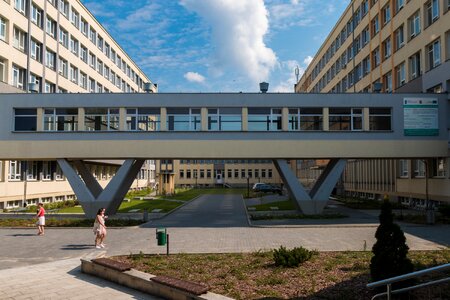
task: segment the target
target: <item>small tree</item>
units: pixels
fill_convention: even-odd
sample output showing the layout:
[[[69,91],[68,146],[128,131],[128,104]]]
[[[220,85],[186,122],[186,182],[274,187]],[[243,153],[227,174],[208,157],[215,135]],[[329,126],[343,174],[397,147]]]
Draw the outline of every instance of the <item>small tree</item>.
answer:
[[[370,268],[372,281],[376,281],[412,272],[413,270],[413,264],[407,256],[409,248],[406,244],[406,240],[403,232],[399,226],[393,222],[393,216],[391,206],[388,200],[384,200],[379,218],[380,224],[376,232],[375,236],[377,240],[372,249],[374,255],[371,260]]]

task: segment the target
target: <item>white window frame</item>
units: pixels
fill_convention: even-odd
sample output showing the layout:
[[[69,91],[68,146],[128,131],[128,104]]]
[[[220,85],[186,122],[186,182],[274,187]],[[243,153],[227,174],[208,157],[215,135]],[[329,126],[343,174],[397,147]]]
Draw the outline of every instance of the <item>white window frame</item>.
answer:
[[[7,23],[6,19],[1,16],[0,17],[0,40],[7,41],[6,36],[7,38]]]
[[[399,170],[400,172],[399,177],[402,178],[408,178],[409,176],[409,167],[408,160],[402,159],[404,160],[399,160]]]
[[[410,34],[410,38],[412,38],[420,34],[421,30],[420,23],[420,11],[415,12],[413,15],[409,20]]]
[[[26,33],[17,27],[14,27],[13,32],[13,38],[14,42],[13,44],[15,48],[23,52],[25,51],[25,48],[27,37]]]
[[[15,0],[14,6],[16,10],[18,10],[20,13],[25,14],[26,3],[25,0]]]
[[[438,39],[428,46],[428,57],[429,69],[432,69],[436,67],[441,64],[441,57],[440,40]],[[432,58],[432,59],[429,58],[433,57]]]
[[[25,70],[18,67],[19,66],[13,65],[12,70],[12,85],[18,88],[23,89],[24,89],[25,83]]]
[[[11,160],[13,161],[9,161],[8,176],[8,181],[19,181],[22,179],[21,168],[21,162],[16,160]]]
[[[42,19],[43,11],[37,6],[33,3],[32,7],[31,18],[32,22],[39,27],[42,28]]]

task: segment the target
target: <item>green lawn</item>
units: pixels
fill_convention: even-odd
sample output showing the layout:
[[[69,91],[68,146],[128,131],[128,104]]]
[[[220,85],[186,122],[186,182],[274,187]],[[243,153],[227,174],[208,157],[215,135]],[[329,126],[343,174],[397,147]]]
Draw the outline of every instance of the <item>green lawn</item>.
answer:
[[[264,204],[249,206],[251,207],[255,207],[256,209],[256,211],[271,211],[270,207],[278,207],[280,211],[281,210],[297,210],[297,208],[293,202],[294,201],[288,200],[284,201],[277,202]]]

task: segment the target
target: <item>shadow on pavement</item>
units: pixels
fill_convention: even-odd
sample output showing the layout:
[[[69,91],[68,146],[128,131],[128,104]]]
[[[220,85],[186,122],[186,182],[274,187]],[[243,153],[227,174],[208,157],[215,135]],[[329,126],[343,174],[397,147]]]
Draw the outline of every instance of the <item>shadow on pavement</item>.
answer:
[[[91,249],[95,249],[95,246],[92,244],[72,244],[70,245],[66,245],[60,248],[62,250],[80,250]]]
[[[6,235],[9,236],[18,237],[33,236],[39,236],[36,234],[13,234],[11,235]]]

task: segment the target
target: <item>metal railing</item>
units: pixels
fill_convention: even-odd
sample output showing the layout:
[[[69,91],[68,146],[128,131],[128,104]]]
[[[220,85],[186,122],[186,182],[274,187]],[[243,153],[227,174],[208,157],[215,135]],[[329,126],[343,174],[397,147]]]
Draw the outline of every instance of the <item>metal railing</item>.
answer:
[[[386,279],[368,284],[367,285],[368,288],[374,288],[386,285],[386,292],[380,293],[372,297],[372,300],[382,296],[386,296],[388,300],[391,300],[391,295],[398,294],[413,290],[420,288],[442,283],[450,282],[450,277],[443,278],[412,286],[395,290],[392,290],[392,283],[403,281],[409,279],[415,278],[435,272],[442,271],[450,270],[450,263],[430,268],[406,274]]]

